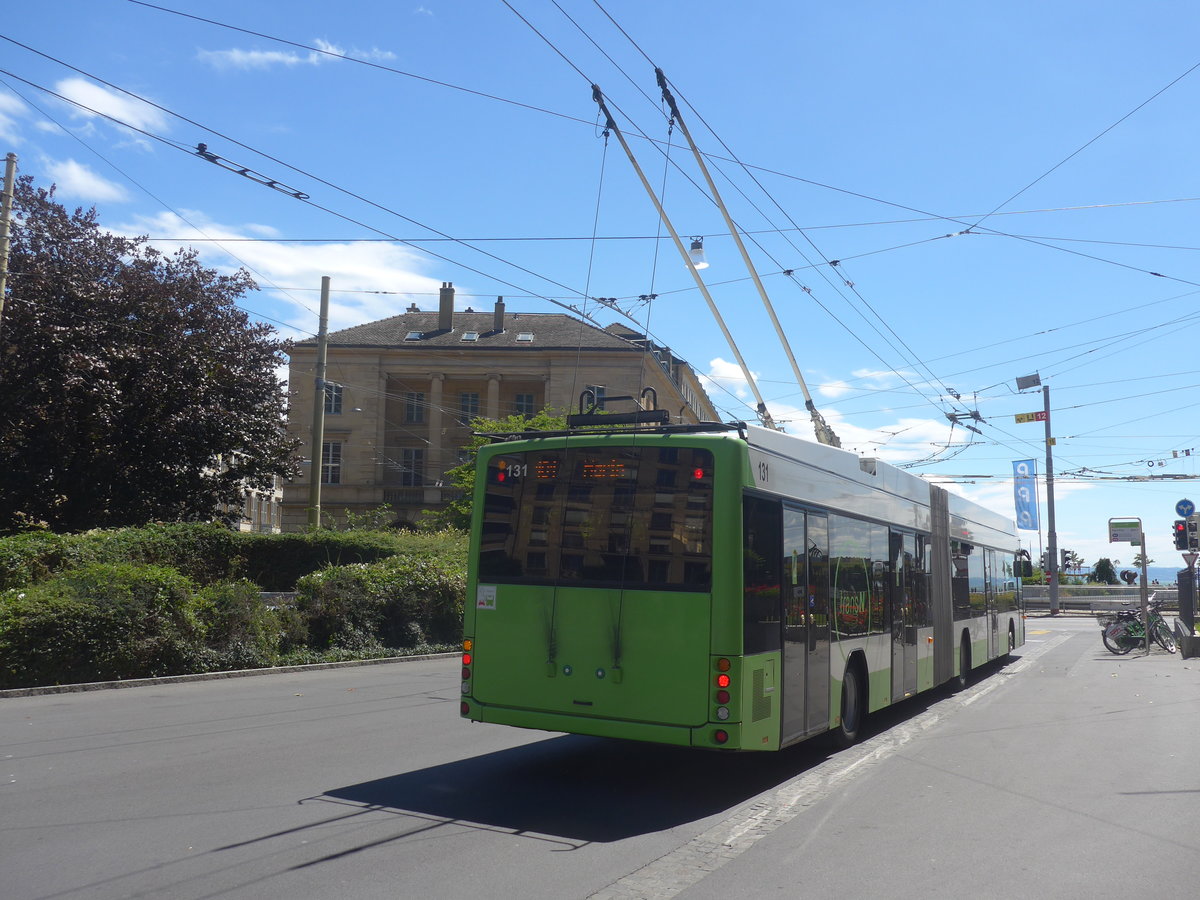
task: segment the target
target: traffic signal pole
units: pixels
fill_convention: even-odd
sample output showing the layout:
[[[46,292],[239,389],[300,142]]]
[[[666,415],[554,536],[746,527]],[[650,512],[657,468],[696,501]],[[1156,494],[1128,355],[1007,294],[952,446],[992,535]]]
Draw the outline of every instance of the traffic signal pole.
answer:
[[[1048,566],[1048,592],[1051,617],[1058,615],[1060,610],[1058,575],[1059,565],[1059,557],[1056,532],[1052,451],[1052,438],[1050,409],[1049,386],[1043,384],[1046,455],[1046,479],[1048,526],[1047,544]]]

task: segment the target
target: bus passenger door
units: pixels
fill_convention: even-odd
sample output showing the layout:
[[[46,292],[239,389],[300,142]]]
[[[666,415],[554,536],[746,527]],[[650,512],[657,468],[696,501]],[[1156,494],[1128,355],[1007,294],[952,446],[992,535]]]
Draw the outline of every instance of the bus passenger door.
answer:
[[[984,550],[985,556],[985,599],[987,615],[988,650],[988,660],[993,659],[999,655],[999,620],[997,598],[997,575],[995,551],[989,548]]]
[[[891,532],[890,537],[891,576],[890,597],[892,620],[892,700],[896,701],[914,695],[917,689],[917,631],[914,604],[914,581],[918,576],[916,570],[916,537],[911,534]]]
[[[827,729],[829,724],[830,632],[828,618],[828,522],[824,515],[784,506],[784,697],[781,741],[785,742]]]

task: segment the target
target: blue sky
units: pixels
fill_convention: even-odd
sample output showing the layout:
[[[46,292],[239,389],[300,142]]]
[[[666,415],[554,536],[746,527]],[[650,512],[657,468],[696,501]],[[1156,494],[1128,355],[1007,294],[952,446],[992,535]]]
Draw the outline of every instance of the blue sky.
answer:
[[[1011,515],[1013,459],[1044,458],[1042,424],[1015,424],[1014,415],[1041,409],[1041,393],[1016,394],[1015,377],[1038,372],[1051,389],[1059,546],[1130,563],[1132,548],[1106,542],[1109,517],[1141,516],[1158,566],[1179,562],[1169,538],[1176,500],[1200,497],[1196,481],[1125,481],[1132,476],[1195,476],[1200,427],[1195,422],[1200,175],[1196,166],[1200,8],[1184,2],[843,3],[518,0],[258,4],[164,0],[160,8],[127,0],[46,0],[11,9],[0,27],[0,148],[68,205],[96,206],[106,227],[156,239],[188,239],[215,268],[250,268],[262,288],[244,306],[290,336],[314,333],[321,275],[332,277],[334,329],[434,305],[441,282],[454,282],[461,306],[487,307],[502,294],[510,311],[547,312],[569,305],[598,321],[636,323],[713,378],[710,394],[728,417],[753,419],[752,397],[728,347],[615,138],[605,139],[589,85],[598,84],[680,235],[705,237],[708,285],[774,417],[796,434],[812,436],[789,362],[678,129],[669,133],[652,69],[662,67],[756,264],[815,401],[848,448],[906,465]],[[198,157],[196,144],[228,162],[309,197],[302,201]],[[978,434],[949,422],[978,412]]]

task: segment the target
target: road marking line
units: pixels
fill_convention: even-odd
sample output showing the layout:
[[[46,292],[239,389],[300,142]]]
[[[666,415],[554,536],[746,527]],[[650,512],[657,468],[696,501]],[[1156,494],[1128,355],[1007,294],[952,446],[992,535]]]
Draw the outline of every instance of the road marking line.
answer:
[[[957,709],[970,704],[1008,682],[997,678],[999,674],[1016,675],[1033,665],[1036,659],[1073,637],[1070,633],[1055,636],[980,684],[937,704],[938,708],[925,711],[852,748],[842,752],[756,799],[684,844],[590,895],[588,900],[668,900],[751,848],[755,843],[835,791],[854,776],[883,761]]]

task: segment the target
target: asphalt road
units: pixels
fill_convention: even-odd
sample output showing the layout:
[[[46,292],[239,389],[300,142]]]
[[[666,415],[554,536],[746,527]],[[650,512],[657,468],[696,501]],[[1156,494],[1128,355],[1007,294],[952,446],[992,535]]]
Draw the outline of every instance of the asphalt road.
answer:
[[[0,898],[125,898],[547,898],[1012,897],[1190,897],[1200,882],[1200,661],[1165,655],[1114,657],[1103,649],[1091,618],[1030,618],[1028,644],[961,694],[938,692],[874,717],[872,737],[841,754],[810,745],[773,755],[711,753],[470,724],[457,718],[457,661],[437,660],[0,700]]]

